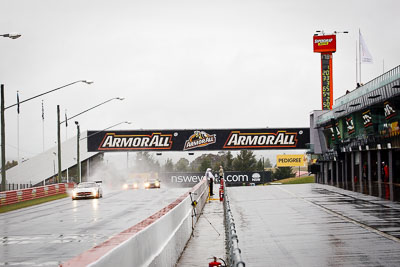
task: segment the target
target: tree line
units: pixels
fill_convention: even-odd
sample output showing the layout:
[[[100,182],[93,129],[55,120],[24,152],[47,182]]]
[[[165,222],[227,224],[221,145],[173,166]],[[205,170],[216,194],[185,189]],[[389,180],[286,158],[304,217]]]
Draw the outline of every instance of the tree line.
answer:
[[[172,159],[167,159],[165,163],[162,165],[148,152],[137,152],[136,157],[134,161],[135,171],[142,172],[152,171],[163,172],[205,172],[207,168],[211,168],[214,170],[219,170],[219,166],[223,166],[224,171],[241,171],[246,172],[259,171],[263,171],[267,168],[273,168],[269,158],[264,158],[257,160],[255,154],[250,150],[242,150],[234,157],[230,151],[226,152],[218,152],[218,154],[204,154],[196,158],[191,162],[186,158],[180,158],[174,165]],[[272,175],[273,178],[278,179],[293,177],[295,176],[291,167],[280,167],[275,169]]]

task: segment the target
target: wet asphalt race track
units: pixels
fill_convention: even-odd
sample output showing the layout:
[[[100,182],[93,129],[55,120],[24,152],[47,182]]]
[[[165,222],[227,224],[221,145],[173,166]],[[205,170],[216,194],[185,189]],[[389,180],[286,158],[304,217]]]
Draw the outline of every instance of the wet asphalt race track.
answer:
[[[6,213],[0,214],[0,266],[55,266],[81,253],[106,240],[110,237],[136,224],[164,207],[189,190],[189,188],[158,189],[118,191],[108,192],[104,190],[104,197],[99,199],[86,199],[72,201],[70,197]]]
[[[312,184],[303,185],[283,185],[229,188],[228,191],[243,259],[247,266],[354,266],[400,266],[400,204],[326,185]]]

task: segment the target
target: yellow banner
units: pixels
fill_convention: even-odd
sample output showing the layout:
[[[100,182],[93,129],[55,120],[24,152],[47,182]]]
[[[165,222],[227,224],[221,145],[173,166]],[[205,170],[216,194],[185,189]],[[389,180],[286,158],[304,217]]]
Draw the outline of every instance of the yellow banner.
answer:
[[[300,167],[304,166],[305,161],[304,158],[306,156],[302,155],[277,155],[277,167],[287,167],[300,166]]]

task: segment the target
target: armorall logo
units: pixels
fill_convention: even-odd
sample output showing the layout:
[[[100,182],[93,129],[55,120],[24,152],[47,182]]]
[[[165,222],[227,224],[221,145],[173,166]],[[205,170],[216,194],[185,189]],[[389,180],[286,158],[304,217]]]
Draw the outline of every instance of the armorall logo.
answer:
[[[297,144],[297,132],[278,131],[274,133],[273,132],[267,133],[243,133],[239,131],[232,131],[225,144],[223,148],[275,148],[284,148],[282,147],[288,148],[292,147],[295,148]]]
[[[211,135],[207,133],[204,131],[194,131],[194,134],[191,135],[188,140],[185,141],[184,150],[194,149],[195,148],[207,146],[211,144],[217,143],[216,142],[216,136],[215,134]]]
[[[150,135],[118,135],[114,133],[107,133],[103,139],[98,149],[99,150],[119,150],[123,149],[132,150],[139,149],[137,150],[154,149],[160,149],[169,150],[172,146],[172,134],[153,133]]]

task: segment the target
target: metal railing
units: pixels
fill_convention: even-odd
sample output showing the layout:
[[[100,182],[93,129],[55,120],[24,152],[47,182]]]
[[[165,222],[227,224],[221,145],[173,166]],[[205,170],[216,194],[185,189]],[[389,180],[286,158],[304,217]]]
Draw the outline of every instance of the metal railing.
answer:
[[[332,110],[329,110],[325,113],[320,115],[317,119],[317,124],[323,123],[335,118],[334,110],[344,105],[348,104],[352,101],[365,95],[386,85],[399,79],[400,79],[400,65],[394,68],[363,85],[340,97],[335,100],[335,104],[333,105]]]
[[[6,191],[15,190],[17,190],[29,188],[33,187],[32,184],[21,184],[11,183],[7,183],[6,186]],[[1,182],[0,185],[1,187]],[[0,190],[1,192],[1,188]]]
[[[385,73],[370,81],[364,85],[354,90],[347,94],[340,97],[335,100],[335,104],[333,108],[348,103],[353,100],[372,91],[392,82],[400,78],[400,66],[398,66],[394,68]]]
[[[245,263],[242,259],[241,255],[241,251],[238,244],[239,242],[235,227],[235,224],[229,202],[229,198],[227,193],[227,189],[228,188],[224,187],[225,192],[224,193],[224,217],[226,237],[227,256],[228,260],[228,265],[232,267],[245,267]]]

